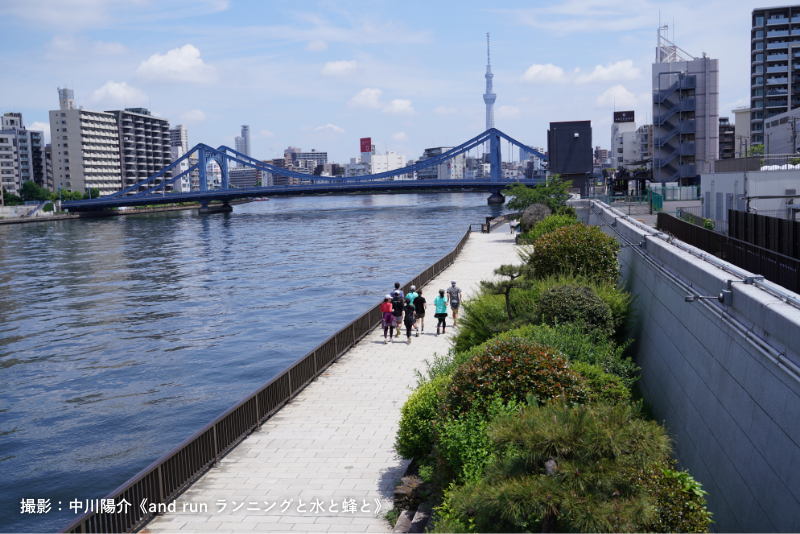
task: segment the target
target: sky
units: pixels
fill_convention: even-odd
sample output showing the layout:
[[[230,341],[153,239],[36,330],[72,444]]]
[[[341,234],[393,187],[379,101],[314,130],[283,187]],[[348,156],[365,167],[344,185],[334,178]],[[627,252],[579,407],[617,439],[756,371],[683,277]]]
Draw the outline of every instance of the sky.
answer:
[[[545,148],[549,121],[592,120],[594,144],[608,149],[613,110],[635,110],[638,126],[651,118],[651,78],[659,21],[669,24],[675,43],[694,56],[708,55],[720,60],[720,115],[733,117],[731,109],[749,104],[750,17],[752,9],[775,3],[734,0],[709,1],[591,0],[459,2],[386,1],[104,0],[0,0],[0,28],[5,48],[1,61],[0,112],[19,111],[29,129],[44,129],[49,138],[48,111],[58,107],[57,87],[73,87],[77,105],[101,111],[141,106],[188,129],[189,144],[232,145],[243,124],[251,126],[252,155],[262,160],[281,156],[288,146],[328,151],[329,161],[343,163],[359,155],[359,137],[371,137],[378,151],[393,150],[416,160],[425,148],[458,145],[485,130],[486,33],[491,32],[491,55],[494,80],[496,127],[525,144]]]

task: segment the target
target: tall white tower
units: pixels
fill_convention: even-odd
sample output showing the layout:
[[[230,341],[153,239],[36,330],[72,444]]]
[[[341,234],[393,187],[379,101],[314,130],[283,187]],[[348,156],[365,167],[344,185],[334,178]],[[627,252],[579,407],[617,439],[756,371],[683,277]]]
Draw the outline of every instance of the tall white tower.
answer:
[[[496,99],[496,95],[493,91],[492,82],[493,76],[490,63],[490,50],[489,33],[487,33],[487,71],[485,76],[486,80],[486,93],[482,96],[486,105],[486,130],[488,130],[495,127],[494,112],[493,107]]]

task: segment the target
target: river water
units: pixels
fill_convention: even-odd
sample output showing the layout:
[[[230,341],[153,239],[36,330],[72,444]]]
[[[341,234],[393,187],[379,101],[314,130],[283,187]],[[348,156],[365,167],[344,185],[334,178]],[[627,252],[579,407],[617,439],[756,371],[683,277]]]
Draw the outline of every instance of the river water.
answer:
[[[101,498],[376,303],[398,281],[403,283],[453,248],[469,226],[501,211],[487,205],[485,193],[280,198],[234,206],[234,213],[200,216],[194,210],[100,219],[0,226],[0,515],[0,531],[32,532],[57,530],[75,517],[70,501]],[[49,499],[49,513],[22,514],[21,499]]]

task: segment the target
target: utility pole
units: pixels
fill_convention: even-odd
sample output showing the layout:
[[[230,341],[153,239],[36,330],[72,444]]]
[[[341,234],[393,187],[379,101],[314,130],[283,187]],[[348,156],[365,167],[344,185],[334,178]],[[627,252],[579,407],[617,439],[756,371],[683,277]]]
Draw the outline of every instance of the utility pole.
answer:
[[[0,184],[0,206],[4,207],[4,189]]]
[[[796,127],[797,117],[792,117],[791,120],[792,137],[793,145],[793,154],[797,154],[797,131]]]

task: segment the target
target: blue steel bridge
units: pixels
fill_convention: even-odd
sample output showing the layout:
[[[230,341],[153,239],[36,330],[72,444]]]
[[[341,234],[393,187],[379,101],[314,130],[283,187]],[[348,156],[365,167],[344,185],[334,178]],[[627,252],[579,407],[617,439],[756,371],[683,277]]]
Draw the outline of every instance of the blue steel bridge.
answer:
[[[506,185],[516,182],[535,185],[540,180],[503,180],[501,166],[502,157],[501,140],[506,140],[510,147],[522,148],[543,159],[547,159],[545,155],[533,150],[500,131],[493,128],[439,155],[402,168],[383,173],[352,177],[336,177],[311,175],[287,170],[260,161],[224,146],[213,148],[204,144],[199,144],[159,172],[132,186],[112,194],[94,199],[64,202],[62,206],[72,211],[92,211],[118,207],[137,206],[170,202],[199,202],[206,211],[230,211],[229,202],[234,199],[305,194],[348,193],[374,191],[409,192],[429,190],[455,190],[470,189],[490,192],[489,203],[503,203],[503,198],[499,193]],[[461,179],[443,180],[397,180],[398,177],[444,163],[454,157],[488,144],[489,148],[490,178],[470,180]],[[297,178],[305,182],[300,185],[274,186],[262,186],[250,188],[237,188],[229,186],[228,169],[232,163],[282,176]],[[195,170],[199,173],[199,190],[180,193],[166,191],[166,187]],[[215,160],[221,170],[220,188],[209,188],[207,177],[207,165]],[[188,159],[191,154],[196,154],[198,161],[186,170],[166,180],[156,181],[169,171],[178,168],[181,162]],[[223,207],[208,208],[209,201],[223,201]]]

